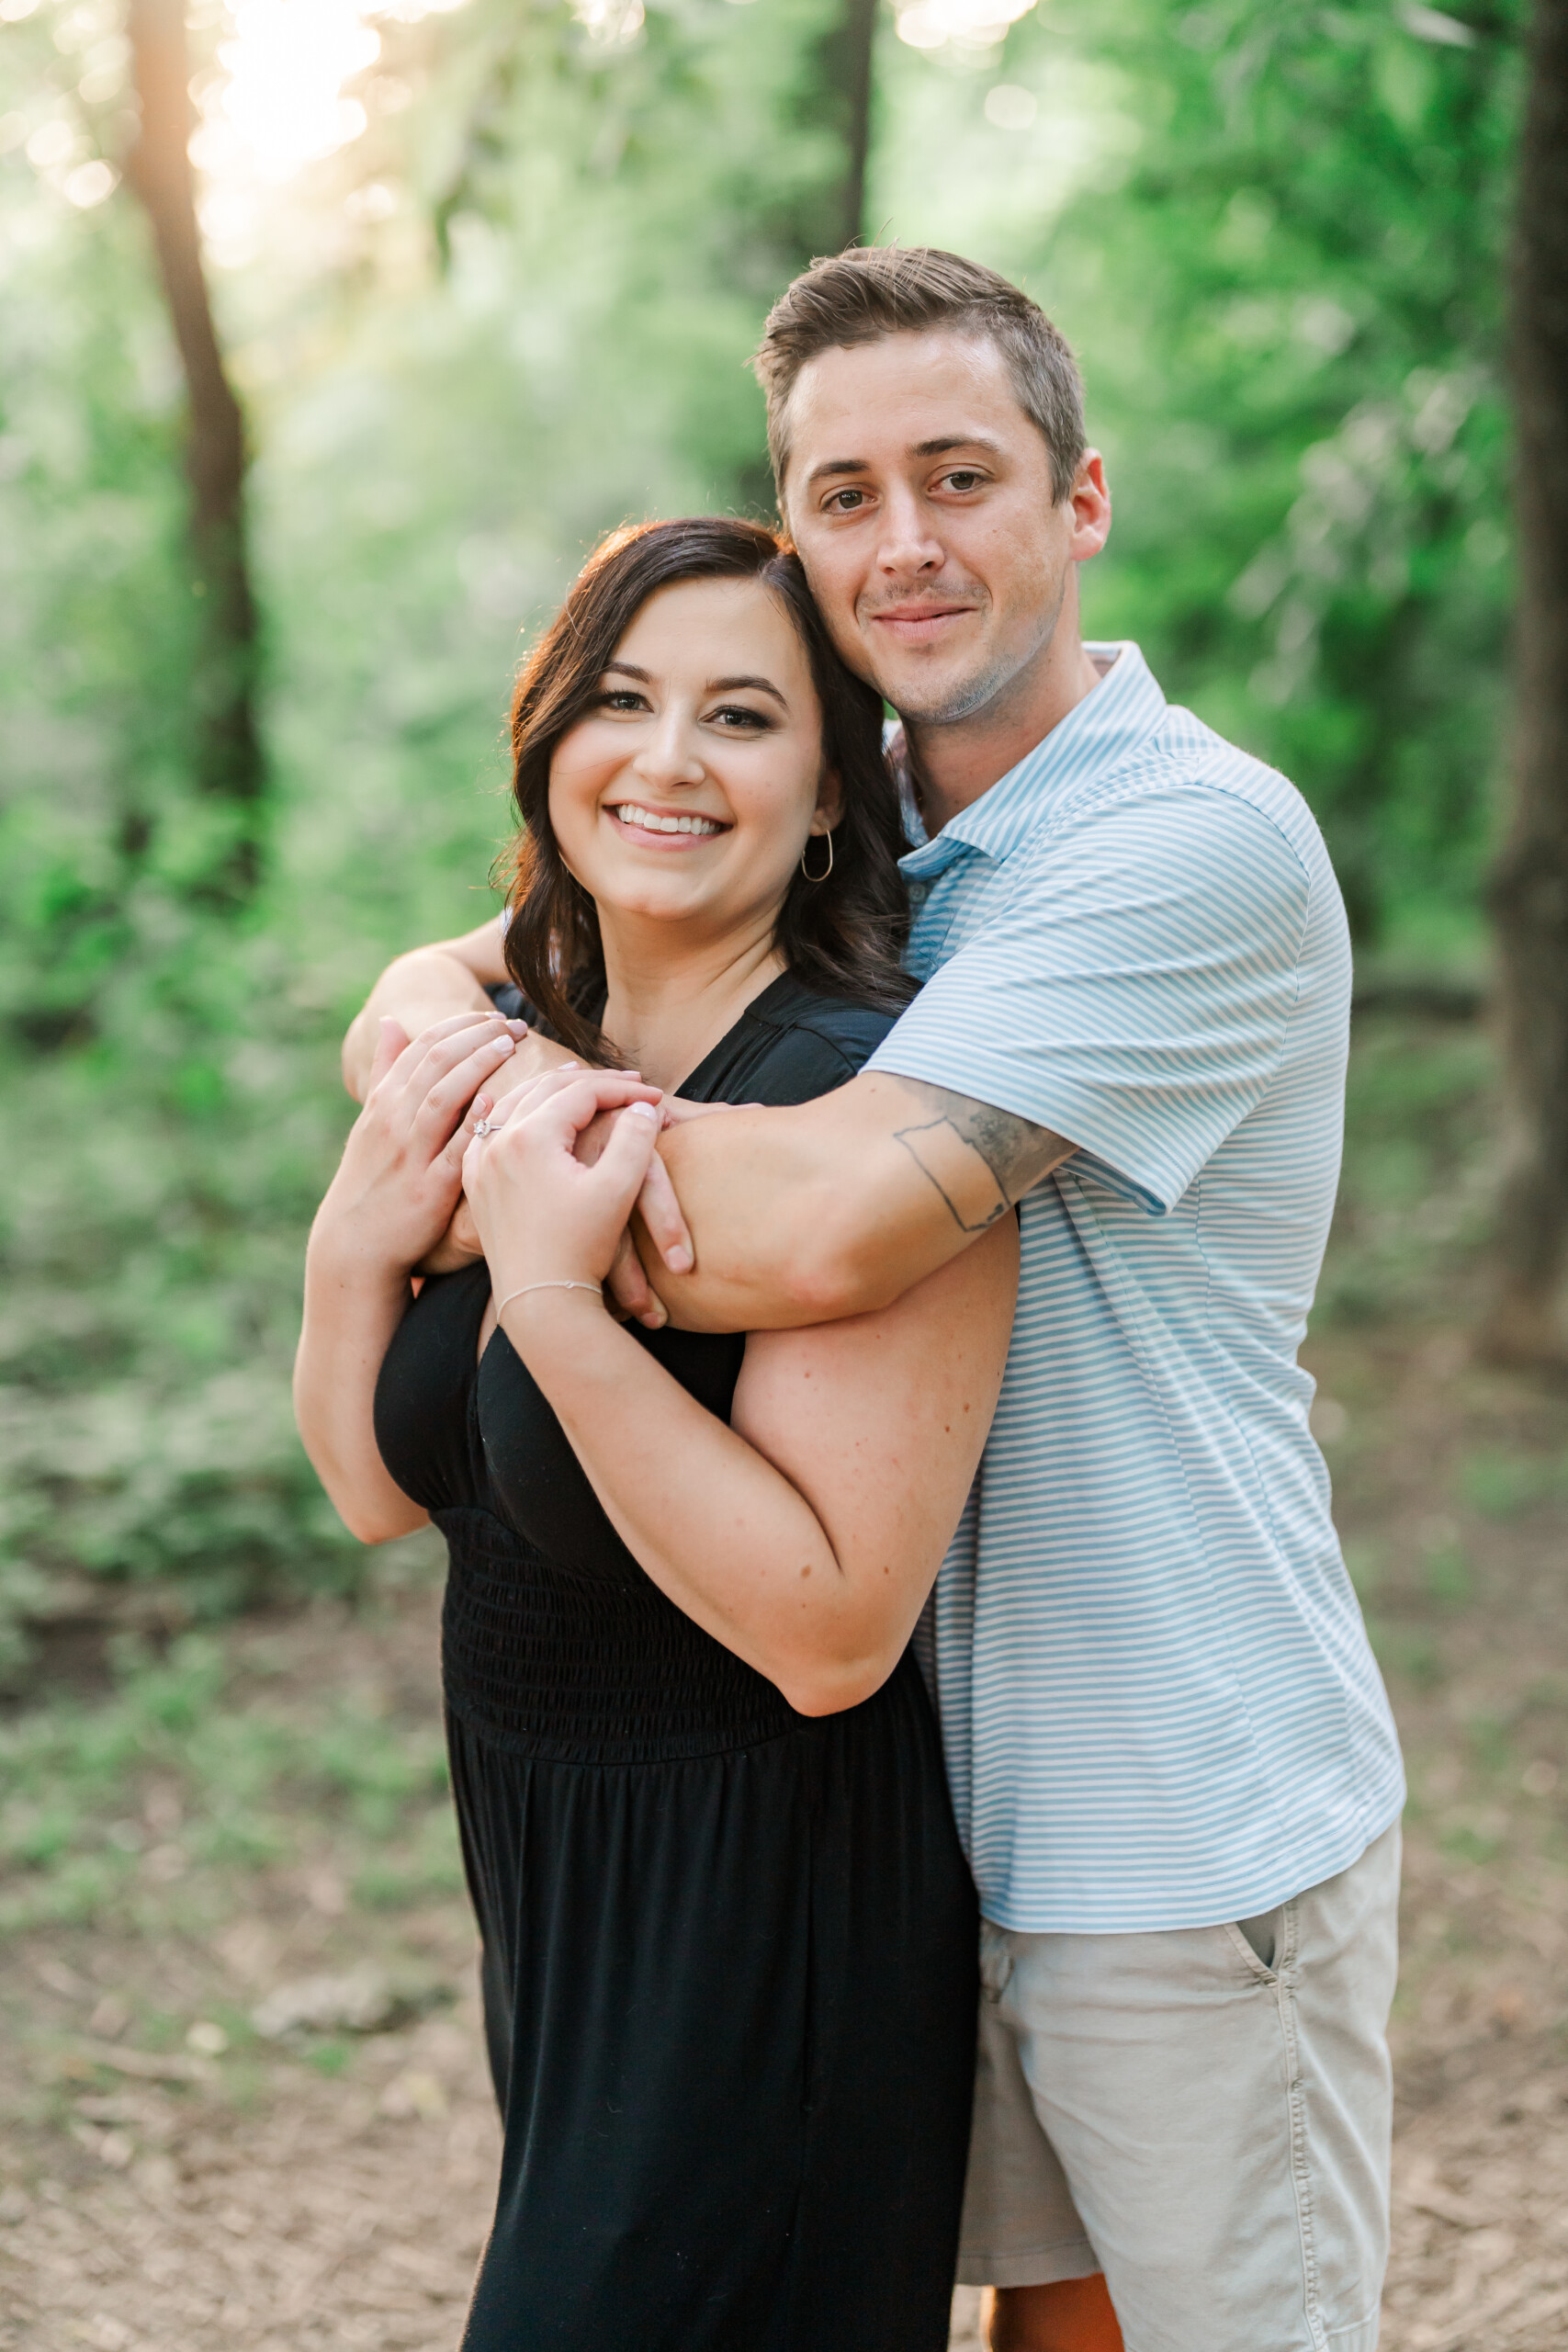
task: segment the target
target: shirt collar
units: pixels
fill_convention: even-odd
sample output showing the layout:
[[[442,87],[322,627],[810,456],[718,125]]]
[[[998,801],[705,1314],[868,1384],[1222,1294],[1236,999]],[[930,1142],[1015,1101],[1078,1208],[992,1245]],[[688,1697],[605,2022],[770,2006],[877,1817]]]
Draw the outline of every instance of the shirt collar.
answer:
[[[1096,686],[1021,760],[942,829],[934,840],[927,840],[910,792],[904,794],[906,820],[917,846],[899,861],[908,878],[931,879],[967,850],[1000,861],[1036,829],[1049,798],[1067,783],[1107,773],[1129,756],[1161,725],[1168,705],[1135,642],[1092,642],[1085,648],[1097,662],[1109,665]]]

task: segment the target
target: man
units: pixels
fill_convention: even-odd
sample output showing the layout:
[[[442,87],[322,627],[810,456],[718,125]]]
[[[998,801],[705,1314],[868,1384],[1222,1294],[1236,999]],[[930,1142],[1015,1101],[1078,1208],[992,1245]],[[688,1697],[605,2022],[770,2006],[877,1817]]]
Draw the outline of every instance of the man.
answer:
[[[978,2082],[960,2277],[996,2288],[996,2352],[1117,2341],[1105,2288],[1132,2352],[1372,2352],[1385,2249],[1391,2090],[1384,2032],[1393,1982],[1401,1774],[1393,1726],[1329,1520],[1327,1477],[1306,1429],[1311,1381],[1295,1365],[1337,1187],[1350,971],[1342,908],[1320,835],[1294,788],[1166,702],[1135,648],[1083,643],[1077,568],[1105,543],[1111,510],[1070,352],[1037,308],[995,274],[939,252],[855,251],[814,266],[774,307],[759,356],[781,507],[840,652],[901,714],[920,844],[907,860],[921,994],[858,1080],[801,1109],[737,1112],[672,1128],[663,1149],[696,1258],[667,1198],[649,1197],[653,1283],[678,1321],[748,1329],[852,1315],[894,1298],[1016,1204],[1023,1239],[1019,1311],[1007,1382],[976,1488],[926,1625],[956,1810],[984,1910]],[[368,1006],[415,1026],[468,1003],[501,970],[493,932],[393,967]]]

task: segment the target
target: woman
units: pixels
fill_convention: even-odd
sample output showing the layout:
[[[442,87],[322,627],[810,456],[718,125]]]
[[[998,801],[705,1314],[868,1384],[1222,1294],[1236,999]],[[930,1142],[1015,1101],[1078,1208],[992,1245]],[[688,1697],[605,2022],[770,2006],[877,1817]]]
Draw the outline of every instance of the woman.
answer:
[[[443,1657],[454,1787],[483,1946],[487,2026],[505,2132],[499,2203],[465,2338],[473,2352],[935,2352],[945,2344],[973,2069],[976,1904],[953,1827],[934,1722],[908,1641],[969,1487],[1002,1376],[1017,1272],[1010,1218],[887,1312],[815,1330],[728,1338],[623,1329],[599,1288],[654,1148],[665,1092],[696,1103],[802,1101],[852,1076],[901,1004],[899,830],[875,697],[836,662],[792,553],[750,524],[700,520],[620,533],[595,554],[521,677],[513,717],[520,820],[507,960],[525,998],[582,1063],[493,1101],[517,1025],[461,1015],[407,1046],[393,1031],[312,1234],[296,1396],[308,1448],[347,1524],[371,1541],[435,1520],[450,1546]],[[486,1261],[410,1290],[455,1204],[465,1180]],[[592,1166],[573,1148],[603,1110],[622,1112]]]

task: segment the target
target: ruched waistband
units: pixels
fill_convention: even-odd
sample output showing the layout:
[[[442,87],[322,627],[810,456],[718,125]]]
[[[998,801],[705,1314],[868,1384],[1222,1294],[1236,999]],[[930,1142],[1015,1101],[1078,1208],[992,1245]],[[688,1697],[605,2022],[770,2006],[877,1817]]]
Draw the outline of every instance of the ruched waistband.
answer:
[[[646,1577],[622,1582],[553,1561],[487,1511],[466,1509],[437,1511],[434,1519],[449,1544],[449,1570],[443,1616],[443,1672],[446,1704],[469,1728],[510,1749],[560,1762],[607,1763],[652,1762],[725,1752],[776,1737],[802,1723],[773,1685],[698,1627]]]

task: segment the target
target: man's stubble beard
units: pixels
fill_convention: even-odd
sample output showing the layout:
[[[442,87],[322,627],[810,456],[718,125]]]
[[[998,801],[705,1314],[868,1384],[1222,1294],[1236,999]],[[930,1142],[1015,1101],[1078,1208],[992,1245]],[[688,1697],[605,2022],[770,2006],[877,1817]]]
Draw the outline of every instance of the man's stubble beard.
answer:
[[[905,727],[938,729],[963,724],[991,704],[1004,705],[1010,690],[1049,654],[1060,621],[1069,583],[1070,568],[1064,567],[1049,617],[1034,643],[1021,660],[1010,662],[998,656],[968,678],[951,685],[940,700],[923,707],[898,698],[874,677],[871,682],[893,706]],[[1006,709],[998,709],[996,716],[1002,718]]]

